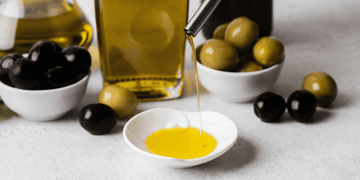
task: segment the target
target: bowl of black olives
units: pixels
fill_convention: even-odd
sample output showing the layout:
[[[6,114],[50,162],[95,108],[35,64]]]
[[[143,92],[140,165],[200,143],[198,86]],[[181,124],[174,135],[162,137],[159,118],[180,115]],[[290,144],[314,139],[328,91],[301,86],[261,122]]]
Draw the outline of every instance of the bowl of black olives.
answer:
[[[0,59],[0,95],[4,103],[14,112],[26,119],[37,121],[47,121],[57,119],[64,115],[76,106],[84,96],[91,72],[90,68],[91,64],[91,56],[87,49],[79,46],[73,45],[63,48],[55,42],[42,40],[34,44],[27,55],[13,54],[9,54]]]

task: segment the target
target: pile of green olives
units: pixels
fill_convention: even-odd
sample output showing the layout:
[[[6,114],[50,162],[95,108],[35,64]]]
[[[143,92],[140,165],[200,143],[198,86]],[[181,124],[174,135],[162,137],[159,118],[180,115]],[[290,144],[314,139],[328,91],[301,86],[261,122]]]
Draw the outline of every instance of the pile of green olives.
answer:
[[[284,57],[284,46],[279,40],[274,37],[263,37],[259,39],[259,29],[257,24],[253,21],[244,16],[233,19],[231,22],[222,24],[216,28],[213,34],[213,39],[210,39],[202,45],[197,47],[199,62],[210,68],[222,71],[237,72],[250,72],[265,69],[282,61]]]
[[[25,57],[19,54],[9,54],[3,57],[0,61],[0,81],[10,86],[22,89],[31,90],[38,90],[60,88],[75,83],[84,77],[89,73],[91,64],[91,55],[85,48],[75,45],[69,46],[63,49],[59,44],[51,41],[42,40],[34,44],[30,50],[27,57]]]

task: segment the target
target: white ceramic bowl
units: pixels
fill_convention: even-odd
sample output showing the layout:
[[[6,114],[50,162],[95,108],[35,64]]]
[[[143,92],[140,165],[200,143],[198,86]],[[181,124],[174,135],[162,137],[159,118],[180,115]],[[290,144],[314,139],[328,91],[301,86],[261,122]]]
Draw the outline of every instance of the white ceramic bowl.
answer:
[[[90,73],[79,81],[75,83],[68,86],[54,89],[44,90],[25,90],[11,87],[0,82],[0,95],[3,101],[7,107],[22,117],[29,120],[40,121],[48,121],[60,118],[76,106],[84,96],[90,75]]]
[[[202,116],[202,129],[212,135],[217,141],[217,146],[213,152],[204,157],[193,159],[188,159],[186,160],[156,155],[150,152],[146,147],[145,142],[149,135],[160,129],[176,127],[176,126],[185,128],[189,126],[199,128],[199,112],[184,112],[172,109],[159,108],[145,111],[136,115],[128,121],[124,128],[124,138],[127,144],[133,149],[148,158],[164,166],[176,168],[185,168],[195,166],[213,160],[221,155],[231,148],[237,139],[238,133],[236,125],[230,119],[223,115],[216,112],[207,111],[201,112]]]
[[[203,87],[209,91],[213,96],[223,101],[236,103],[247,102],[254,100],[259,95],[264,92],[269,91],[276,82],[278,78],[282,68],[284,61],[283,59],[280,63],[259,71],[239,73],[237,72],[231,72],[221,71],[210,68],[203,65],[197,61],[198,72],[199,80]]]

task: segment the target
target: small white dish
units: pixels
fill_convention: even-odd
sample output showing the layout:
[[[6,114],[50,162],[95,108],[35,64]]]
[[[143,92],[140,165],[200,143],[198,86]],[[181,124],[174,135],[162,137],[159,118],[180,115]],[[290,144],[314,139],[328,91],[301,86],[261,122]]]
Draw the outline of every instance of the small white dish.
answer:
[[[151,160],[167,167],[178,168],[186,168],[202,164],[212,160],[222,155],[233,146],[237,139],[238,135],[237,128],[233,121],[220,113],[209,111],[201,111],[202,123],[202,129],[213,136],[217,141],[217,146],[213,152],[206,156],[200,158],[183,160],[174,158],[161,156],[151,153],[147,148],[145,142],[149,135],[160,129],[166,128],[181,127],[185,128],[190,126],[198,128],[200,127],[199,116],[199,112],[183,112],[178,110],[162,108],[148,110],[138,114],[129,120],[126,124],[123,131],[125,142],[133,149]]]

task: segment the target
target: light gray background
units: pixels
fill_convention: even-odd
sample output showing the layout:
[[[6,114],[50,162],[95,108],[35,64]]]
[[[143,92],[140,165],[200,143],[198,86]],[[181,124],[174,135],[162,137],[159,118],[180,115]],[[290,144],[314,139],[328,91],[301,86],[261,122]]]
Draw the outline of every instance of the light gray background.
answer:
[[[300,89],[301,82],[305,75],[313,71],[323,71],[328,73],[336,80],[338,87],[338,96],[330,108],[318,108],[312,123],[297,123],[285,112],[280,123],[263,123],[254,115],[252,103],[238,104],[222,102],[214,98],[201,87],[201,102],[202,110],[210,110],[220,112],[234,121],[238,128],[239,134],[236,144],[224,155],[206,164],[187,169],[173,169],[160,166],[149,161],[126,145],[123,138],[122,129],[126,121],[120,121],[110,134],[95,137],[82,129],[78,121],[78,114],[81,108],[87,104],[96,102],[97,94],[102,87],[100,70],[93,72],[86,95],[80,104],[71,113],[57,121],[41,123],[29,121],[15,116],[0,122],[0,179],[139,179],[251,179],[274,179],[278,180],[319,179],[329,180],[350,179],[360,179],[360,120],[359,116],[360,102],[359,70],[360,64],[360,10],[360,0],[343,0],[339,1],[321,0],[274,0],[274,25],[273,34],[285,44],[286,61],[277,83],[272,90],[287,98],[294,91]],[[170,101],[141,103],[138,107],[137,112],[152,108],[165,107],[188,111],[197,111],[196,93],[193,67],[190,60],[189,46],[187,44],[184,94],[182,98]],[[94,26],[95,24],[93,0],[77,0]],[[200,4],[200,0],[191,0],[190,17]],[[204,43],[204,38],[200,35],[194,39],[196,44]]]

